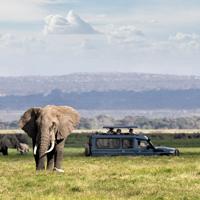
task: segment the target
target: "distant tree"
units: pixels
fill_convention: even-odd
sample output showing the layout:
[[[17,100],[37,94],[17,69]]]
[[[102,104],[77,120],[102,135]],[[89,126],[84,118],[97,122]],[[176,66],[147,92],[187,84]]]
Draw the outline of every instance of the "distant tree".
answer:
[[[155,119],[145,117],[143,116],[125,116],[124,118],[120,119],[116,119],[110,116],[106,115],[101,115],[91,118],[82,117],[80,121],[79,128],[82,129],[97,129],[101,128],[106,125],[135,125],[139,127],[139,128],[152,129],[167,128],[188,129],[199,129],[200,127],[200,117],[194,116],[195,117],[190,117],[170,118],[153,118]],[[9,122],[4,122],[0,121],[0,129],[14,129],[18,128],[18,123],[17,121]]]

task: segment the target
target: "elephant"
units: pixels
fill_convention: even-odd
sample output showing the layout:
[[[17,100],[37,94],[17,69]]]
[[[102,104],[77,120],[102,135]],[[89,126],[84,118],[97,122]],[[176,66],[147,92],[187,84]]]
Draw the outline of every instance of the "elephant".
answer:
[[[21,117],[19,121],[19,127],[26,132],[28,136],[32,138],[33,149],[34,159],[35,157],[36,170],[54,170],[60,172],[65,172],[61,167],[61,165],[63,158],[64,147],[65,141],[68,136],[74,129],[78,125],[80,118],[79,114],[74,108],[66,106],[48,105],[44,107],[34,107],[27,110]],[[45,160],[47,157],[47,163],[45,166]]]
[[[16,149],[20,148],[20,142],[16,136],[17,135],[11,135],[7,134],[9,135],[1,135],[0,140],[0,153],[1,151],[3,155],[8,155],[8,148],[16,148]]]

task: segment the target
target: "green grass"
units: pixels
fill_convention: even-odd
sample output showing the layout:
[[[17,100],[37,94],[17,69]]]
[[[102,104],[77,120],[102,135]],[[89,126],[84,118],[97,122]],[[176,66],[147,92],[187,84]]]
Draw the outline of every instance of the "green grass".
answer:
[[[0,200],[22,199],[48,199],[52,200],[73,199],[83,199],[87,200],[100,199],[111,199],[162,200],[169,200],[179,199],[181,200],[200,199],[200,138],[187,138],[175,139],[173,134],[167,133],[165,134],[158,134],[150,135],[154,144],[174,147],[178,147],[181,153],[179,157],[162,156],[162,157],[87,157],[82,156],[84,151],[83,147],[87,140],[87,135],[83,134],[72,134],[68,139],[66,145],[63,166],[65,173],[61,174],[46,171],[40,172],[35,172],[34,161],[31,152],[29,154],[22,156],[17,153],[16,150],[9,150],[9,156],[5,157],[0,155],[0,175],[1,179],[0,186]]]
[[[62,174],[47,171],[39,172],[35,171],[33,158],[31,153],[21,156],[14,150],[10,150],[7,157],[0,156],[0,175],[1,179],[0,186],[0,199],[6,200],[15,199],[50,199],[54,200],[71,199],[83,199],[87,200],[100,199],[136,199],[153,200],[176,199],[185,200],[193,199],[200,200],[200,148],[180,148],[181,153],[181,157],[168,157],[170,156],[155,157],[83,157],[83,148],[75,148],[65,148],[65,153],[63,165],[66,173]]]

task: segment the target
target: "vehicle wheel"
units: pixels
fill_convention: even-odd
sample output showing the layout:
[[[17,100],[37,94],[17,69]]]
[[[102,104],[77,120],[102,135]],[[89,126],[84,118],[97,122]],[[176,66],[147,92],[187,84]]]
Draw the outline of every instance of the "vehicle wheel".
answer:
[[[91,155],[90,150],[89,144],[86,144],[85,147],[85,156],[90,156]]]

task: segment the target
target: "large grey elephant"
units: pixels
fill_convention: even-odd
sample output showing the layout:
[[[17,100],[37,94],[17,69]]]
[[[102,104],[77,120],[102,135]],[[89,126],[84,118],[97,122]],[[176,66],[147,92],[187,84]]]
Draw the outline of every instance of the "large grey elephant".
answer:
[[[19,122],[19,126],[32,138],[33,149],[35,160],[36,166],[36,170],[40,170],[45,169],[45,157],[47,157],[47,164],[46,169],[51,170],[55,170],[59,172],[65,172],[61,168],[61,164],[63,157],[63,155],[65,140],[67,137],[73,130],[79,122],[79,115],[77,111],[71,107],[63,106],[59,106],[49,105],[42,108],[31,108],[26,111],[22,116]]]

